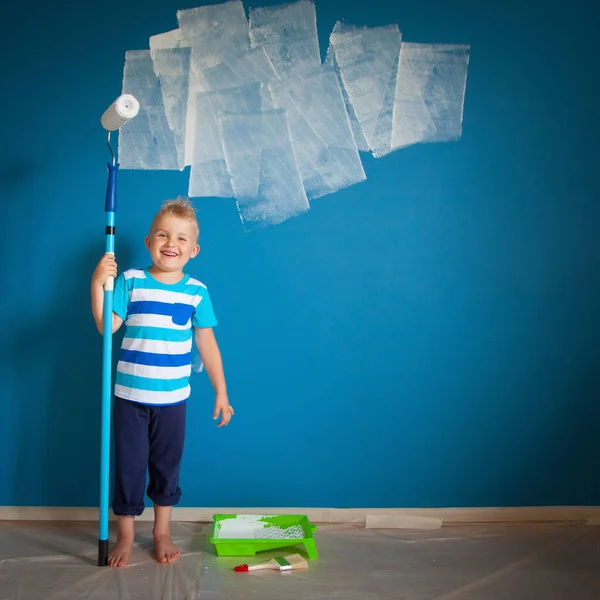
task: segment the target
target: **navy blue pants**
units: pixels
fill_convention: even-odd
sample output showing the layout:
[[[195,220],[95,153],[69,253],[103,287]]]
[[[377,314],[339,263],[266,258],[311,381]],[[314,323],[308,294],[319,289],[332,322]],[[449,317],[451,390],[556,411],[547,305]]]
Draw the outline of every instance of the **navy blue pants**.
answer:
[[[186,401],[177,404],[165,406],[156,406],[146,405],[116,397],[114,405],[115,467],[115,481],[113,507],[115,515],[140,516],[144,509],[144,492],[158,506],[172,506],[178,503],[181,496],[179,485],[179,475],[184,443],[186,408]],[[146,490],[146,474],[148,470],[149,482]]]

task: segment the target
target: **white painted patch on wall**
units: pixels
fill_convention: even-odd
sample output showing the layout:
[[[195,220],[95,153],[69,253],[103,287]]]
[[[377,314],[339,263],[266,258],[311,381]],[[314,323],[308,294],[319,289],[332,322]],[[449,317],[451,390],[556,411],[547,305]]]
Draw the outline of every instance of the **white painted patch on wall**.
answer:
[[[122,94],[130,94],[137,98],[140,104],[140,110],[136,118],[129,121],[121,127],[118,140],[119,158],[121,166],[128,169],[160,169],[171,170],[178,169],[177,153],[174,135],[168,124],[159,81],[155,73],[150,50],[138,50],[126,52]]]
[[[151,54],[155,73],[159,81],[167,122],[173,134],[177,158],[177,168],[183,171],[185,164],[184,156],[185,148],[187,105],[189,86],[190,60],[191,49],[184,47],[151,50]]]
[[[314,199],[337,191],[366,179],[366,177],[350,125],[338,80],[334,71],[329,68],[320,67],[299,77],[291,77],[282,82],[271,83],[270,87],[276,107],[284,109],[289,125],[296,158],[303,184],[309,199]]]
[[[326,67],[333,69],[337,76],[341,90],[350,124],[358,150],[365,152],[369,152],[369,146],[363,134],[362,129],[341,77],[340,70],[335,57],[335,52],[330,43],[328,49],[325,64]]]
[[[209,90],[203,79],[204,71],[235,57],[250,47],[247,21],[244,8],[241,0],[231,0],[224,3],[177,11],[177,18],[184,43],[192,48],[190,80],[187,114],[188,125],[187,130],[185,156],[185,165],[191,165],[193,160],[195,131],[197,118],[201,118],[194,103],[198,93]]]
[[[245,50],[249,49],[250,43],[248,32],[248,25],[244,7],[241,0],[230,0],[226,2],[177,11],[177,18],[183,39],[193,48],[192,59],[192,68],[194,72],[201,73],[205,70],[236,56]]]
[[[257,47],[234,57],[228,61],[220,63],[204,72],[203,77],[208,90],[220,90],[257,82],[267,83],[278,78],[274,67],[263,47]]]
[[[163,33],[151,36],[149,39],[149,46],[151,51],[162,49],[168,49],[184,47],[189,47],[180,29],[176,29]]]
[[[253,47],[263,47],[272,62],[279,77],[284,79],[297,74],[312,70],[321,64],[316,18],[316,11],[314,3],[310,0],[300,0],[297,2],[275,6],[251,9],[249,22],[250,34]]]
[[[309,210],[309,204],[302,182],[296,161],[285,111],[280,109],[256,114],[221,114],[220,123],[225,155],[240,216],[245,230],[250,231],[270,225],[275,225]]]
[[[257,47],[241,54],[226,62],[221,63],[203,72],[203,82],[206,89],[212,91],[233,89],[245,85],[259,82],[263,84],[260,88],[263,109],[269,110],[274,108],[273,100],[268,87],[269,82],[278,80],[277,74],[263,47]],[[200,109],[198,114],[202,114]]]
[[[416,143],[453,141],[461,138],[470,47],[463,44],[423,44],[404,41],[398,24],[369,27],[336,23],[331,33],[325,62],[321,61],[314,0],[300,0],[287,4],[249,9],[249,20],[241,0],[228,0],[222,3],[176,11],[178,28],[149,37],[149,50],[127,51],[122,91],[137,96],[141,106],[139,116],[125,125],[119,133],[120,164],[125,169],[180,169],[190,166],[189,195],[195,197],[235,198],[244,230],[249,231],[272,225],[307,212],[311,201],[366,180],[360,152],[370,152],[376,159]]]
[[[469,45],[444,45],[409,43],[402,42],[395,95],[393,123],[392,147],[396,149],[423,142],[444,142],[457,140],[461,137],[467,74],[470,52]]]
[[[219,125],[219,119],[222,112],[228,112],[236,114],[258,113],[262,112],[261,82],[246,85],[224,90],[201,92],[196,95],[195,101],[197,113],[203,117],[196,119],[196,125],[194,151],[190,175],[189,194],[196,197],[208,196],[229,198],[233,196],[233,192],[223,150],[223,145]]]
[[[369,148],[375,157],[383,156],[391,151],[392,123],[397,67],[401,38],[401,34],[397,25],[382,27],[362,27],[346,26],[337,21],[330,38],[331,50],[335,55],[335,63],[364,138]]]

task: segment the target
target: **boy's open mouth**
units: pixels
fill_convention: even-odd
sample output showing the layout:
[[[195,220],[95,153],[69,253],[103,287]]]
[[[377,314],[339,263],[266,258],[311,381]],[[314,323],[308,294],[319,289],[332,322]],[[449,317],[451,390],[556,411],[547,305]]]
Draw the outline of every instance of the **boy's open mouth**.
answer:
[[[167,257],[177,257],[177,255],[175,252],[167,251],[161,251],[162,254]]]

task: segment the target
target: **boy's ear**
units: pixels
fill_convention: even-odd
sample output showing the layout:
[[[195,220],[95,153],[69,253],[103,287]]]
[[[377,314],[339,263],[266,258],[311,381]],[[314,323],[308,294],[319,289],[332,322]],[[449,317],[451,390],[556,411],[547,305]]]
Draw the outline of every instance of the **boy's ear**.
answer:
[[[191,258],[195,258],[198,254],[200,251],[200,247],[197,243],[192,250],[191,254]]]
[[[146,236],[145,241],[145,245],[147,249],[150,249],[150,237],[148,236]]]

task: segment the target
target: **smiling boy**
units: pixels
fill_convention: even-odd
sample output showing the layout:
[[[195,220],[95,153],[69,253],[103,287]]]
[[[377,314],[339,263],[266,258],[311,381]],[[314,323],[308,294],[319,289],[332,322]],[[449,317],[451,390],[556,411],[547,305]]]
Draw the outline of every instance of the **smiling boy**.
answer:
[[[171,509],[180,500],[179,474],[184,442],[186,403],[190,395],[191,353],[193,339],[216,394],[213,418],[222,417],[219,426],[227,425],[234,414],[228,400],[220,352],[212,328],[217,324],[208,290],[204,284],[184,273],[184,266],[199,253],[199,226],[192,205],[184,198],[165,202],[153,220],[145,243],[150,254],[151,266],[141,269],[129,269],[117,277],[117,266],[113,255],[107,254],[101,259],[92,277],[92,311],[98,330],[103,333],[104,284],[109,276],[115,277],[113,304],[113,334],[124,324],[126,328],[118,361],[114,394],[115,478],[113,509],[118,521],[117,543],[109,552],[109,565],[122,568],[128,564],[134,541],[134,519],[144,511],[144,492],[154,503],[155,518],[153,534],[156,558],[160,562],[174,562],[181,555],[170,538]],[[145,491],[147,469],[150,483]]]

